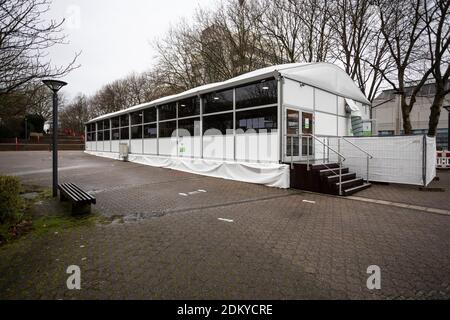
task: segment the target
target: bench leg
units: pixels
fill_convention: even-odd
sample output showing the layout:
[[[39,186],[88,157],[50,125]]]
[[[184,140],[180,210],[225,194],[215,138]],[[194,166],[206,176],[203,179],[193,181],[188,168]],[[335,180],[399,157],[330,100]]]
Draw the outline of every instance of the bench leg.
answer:
[[[91,212],[91,204],[77,204],[73,203],[72,206],[72,214],[75,215],[79,215],[90,214]]]
[[[60,200],[61,202],[65,202],[69,200],[68,199],[61,191],[60,194]]]

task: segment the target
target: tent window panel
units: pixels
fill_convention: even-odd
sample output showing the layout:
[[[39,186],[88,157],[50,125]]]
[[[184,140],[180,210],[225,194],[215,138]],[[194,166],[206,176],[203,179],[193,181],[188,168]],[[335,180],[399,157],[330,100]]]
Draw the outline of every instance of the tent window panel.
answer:
[[[131,125],[135,125],[143,123],[142,122],[143,111],[139,111],[137,112],[131,113],[130,118],[131,116]]]
[[[91,124],[89,124],[88,127],[88,132],[94,132],[95,130],[95,124],[93,123]]]
[[[200,118],[190,118],[192,119],[188,119],[180,120],[178,122],[178,135],[181,136],[199,136],[200,134]]]
[[[99,121],[101,122],[97,122],[97,130],[103,130],[103,121]]]
[[[104,134],[104,140],[107,141],[105,140],[110,140],[110,130],[105,130],[103,136]]]
[[[129,139],[129,128],[127,127],[125,127],[120,129],[120,139],[123,140]]]
[[[254,129],[257,133],[262,129],[266,130],[265,132],[269,132],[276,131],[277,127],[277,122],[278,116],[277,111],[277,107],[268,107],[270,108],[254,109],[246,111],[242,111],[236,112],[236,129],[241,129],[245,132],[250,129]]]
[[[136,126],[132,126],[131,129],[131,139],[142,139],[142,126],[140,125]]]
[[[207,116],[203,116],[203,134],[210,135],[214,135],[221,134],[223,135],[227,133],[227,130],[233,129],[233,113],[226,113],[222,114]]]
[[[109,120],[104,120],[103,123],[103,128],[105,129],[109,129],[110,127],[110,120],[108,119]]]
[[[87,135],[86,140],[89,141],[87,142],[92,141],[92,133],[87,133]]]
[[[103,131],[99,131],[97,134],[97,140],[99,141],[103,141]]]
[[[112,128],[118,128],[119,126],[119,117],[116,117],[111,119]]]
[[[120,116],[120,125],[121,127],[128,126],[129,124],[129,115],[127,114]]]
[[[176,118],[176,103],[170,103],[168,104],[167,104],[159,106],[159,120],[166,120]]]
[[[155,124],[152,124],[148,125],[144,125],[144,138],[157,138],[157,125]]]
[[[204,100],[204,114],[224,111],[233,110],[233,89],[224,91],[213,93],[205,95]]]
[[[192,97],[194,98],[183,99],[185,100],[180,100],[178,106],[178,118],[192,116],[201,114],[200,113],[200,100],[196,97]]]
[[[119,129],[112,129],[112,140],[119,140],[120,138],[120,133]]]
[[[172,137],[172,136],[176,130],[176,121],[170,121],[166,122],[160,122],[159,125],[159,136],[160,138],[167,137]]]
[[[144,123],[155,122],[157,121],[157,116],[156,109],[155,107],[151,107],[151,108],[144,110]]]
[[[270,80],[265,80],[261,82],[255,83],[249,85],[238,87],[236,89],[236,108],[239,109],[259,106],[273,104],[277,103],[277,82],[274,78]]]

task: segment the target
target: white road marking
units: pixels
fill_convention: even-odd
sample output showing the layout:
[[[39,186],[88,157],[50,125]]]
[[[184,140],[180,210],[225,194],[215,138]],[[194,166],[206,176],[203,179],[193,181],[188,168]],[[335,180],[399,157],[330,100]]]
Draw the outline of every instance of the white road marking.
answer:
[[[229,222],[233,222],[235,221],[231,219],[219,218],[217,219],[222,221]]]
[[[304,202],[313,204],[317,203],[315,201],[307,200],[301,200]]]
[[[199,190],[192,191],[185,193],[179,193],[179,195],[184,196],[194,195],[197,194],[201,193],[205,193],[208,191],[201,189],[197,189]]]

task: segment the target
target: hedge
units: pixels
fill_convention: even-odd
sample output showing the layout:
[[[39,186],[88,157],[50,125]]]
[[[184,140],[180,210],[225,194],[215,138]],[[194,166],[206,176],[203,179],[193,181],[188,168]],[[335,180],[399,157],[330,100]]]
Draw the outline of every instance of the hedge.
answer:
[[[0,224],[8,221],[13,222],[17,221],[21,218],[22,214],[23,201],[20,195],[21,187],[20,181],[17,177],[7,176],[0,176]]]

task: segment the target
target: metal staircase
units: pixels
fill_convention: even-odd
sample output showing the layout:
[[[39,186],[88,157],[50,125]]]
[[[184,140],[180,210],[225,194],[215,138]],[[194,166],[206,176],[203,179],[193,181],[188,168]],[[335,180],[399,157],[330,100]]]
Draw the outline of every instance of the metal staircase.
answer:
[[[343,137],[329,136],[317,136],[310,134],[300,134],[296,135],[286,135],[291,138],[291,144],[294,137],[300,140],[307,138],[307,154],[306,160],[298,161],[294,161],[292,156],[290,161],[291,173],[291,187],[311,191],[337,195],[347,196],[372,186],[369,182],[369,171],[370,161],[373,157],[367,152]],[[366,156],[366,170],[365,181],[349,168],[344,165],[346,156],[341,153],[341,143],[348,143]],[[309,144],[315,142],[322,146],[322,154],[313,151],[313,155],[310,154],[310,149]],[[337,149],[330,146],[329,139],[337,139]],[[330,161],[330,158],[335,158],[338,161]],[[335,156],[330,157],[330,151]]]

